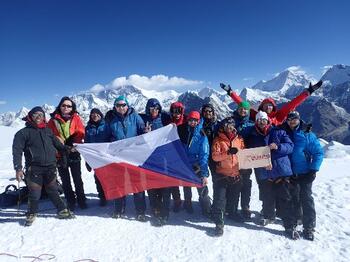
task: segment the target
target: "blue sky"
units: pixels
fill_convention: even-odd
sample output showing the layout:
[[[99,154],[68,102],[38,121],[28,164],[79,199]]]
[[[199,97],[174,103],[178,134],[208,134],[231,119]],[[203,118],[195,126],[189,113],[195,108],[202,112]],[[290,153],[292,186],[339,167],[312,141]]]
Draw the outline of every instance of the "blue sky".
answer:
[[[178,77],[193,81],[201,81],[199,85],[217,87],[220,82],[226,82],[237,88],[253,85],[259,80],[272,78],[273,74],[293,65],[299,65],[310,74],[320,77],[323,66],[341,63],[350,64],[350,49],[349,18],[350,1],[279,0],[205,1],[176,0],[118,1],[66,1],[38,0],[28,1],[6,0],[0,2],[0,112],[19,109],[22,105],[28,107],[45,103],[56,105],[61,96],[73,94],[90,88],[98,83],[106,85],[118,77],[127,77],[134,74],[147,77],[161,74],[170,77]],[[189,88],[199,87],[188,85]]]

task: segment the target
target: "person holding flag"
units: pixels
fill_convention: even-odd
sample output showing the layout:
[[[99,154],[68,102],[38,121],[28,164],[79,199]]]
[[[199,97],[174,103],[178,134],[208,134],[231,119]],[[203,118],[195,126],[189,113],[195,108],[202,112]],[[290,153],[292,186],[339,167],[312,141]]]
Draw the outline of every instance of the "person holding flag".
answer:
[[[129,138],[140,135],[144,133],[145,126],[143,121],[139,114],[133,109],[135,108],[129,107],[128,101],[126,97],[121,95],[115,99],[114,104],[114,108],[106,114],[111,118],[108,121],[110,131],[111,129],[111,134],[110,141],[117,141]],[[145,213],[146,208],[145,197],[145,192],[134,193],[134,201],[136,212],[136,219],[143,222],[146,220]],[[124,196],[115,200],[115,210],[112,218],[120,218],[125,211],[126,197]]]

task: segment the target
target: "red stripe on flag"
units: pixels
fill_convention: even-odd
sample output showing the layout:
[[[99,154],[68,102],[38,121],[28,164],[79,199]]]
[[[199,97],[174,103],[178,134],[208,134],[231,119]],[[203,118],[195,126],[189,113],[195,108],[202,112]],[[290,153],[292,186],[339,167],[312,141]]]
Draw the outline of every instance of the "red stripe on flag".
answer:
[[[95,169],[96,174],[98,178],[101,183],[105,195],[107,200],[109,200],[122,197],[130,193],[135,193],[144,191],[149,189],[158,188],[163,188],[176,186],[180,186],[201,187],[200,184],[188,182],[175,178],[132,165],[125,163],[112,163],[103,167]]]

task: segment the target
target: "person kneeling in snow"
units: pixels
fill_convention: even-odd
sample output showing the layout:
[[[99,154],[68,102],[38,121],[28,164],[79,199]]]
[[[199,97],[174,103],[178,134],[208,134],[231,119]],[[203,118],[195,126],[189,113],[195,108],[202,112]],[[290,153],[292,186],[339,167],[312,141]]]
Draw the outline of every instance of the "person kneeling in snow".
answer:
[[[55,136],[51,130],[46,126],[45,117],[45,113],[41,107],[34,107],[24,119],[27,125],[15,134],[12,147],[14,168],[16,171],[16,178],[19,182],[24,178],[24,174],[22,164],[22,155],[24,152],[25,160],[25,167],[26,171],[25,178],[29,189],[28,208],[25,225],[30,226],[38,214],[38,204],[41,194],[43,184],[49,197],[58,211],[58,218],[74,218],[73,213],[67,209],[65,204],[59,195],[56,180],[56,154],[57,150],[62,151],[67,151],[68,147],[63,145]]]

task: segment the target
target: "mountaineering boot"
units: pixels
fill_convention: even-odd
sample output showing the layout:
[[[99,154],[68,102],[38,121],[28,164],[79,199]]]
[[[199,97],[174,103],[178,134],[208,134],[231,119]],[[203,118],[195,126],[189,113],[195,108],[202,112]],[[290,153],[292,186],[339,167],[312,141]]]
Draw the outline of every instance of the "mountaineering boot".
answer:
[[[71,219],[75,218],[75,215],[68,209],[64,209],[60,211],[59,210],[58,215],[57,213],[59,219]]]
[[[165,217],[160,216],[158,217],[156,217],[156,221],[155,225],[159,227],[163,226],[167,223],[168,219],[168,216],[163,216]]]
[[[314,236],[313,229],[304,229],[303,232],[303,238],[307,240],[312,241],[314,240]]]
[[[244,209],[243,211],[242,209],[242,214],[241,214],[245,221],[247,221],[251,220],[251,216],[252,214],[250,210],[248,209]]]
[[[146,222],[146,218],[145,214],[141,213],[139,213],[138,215],[137,213],[136,219],[141,222]]]
[[[26,218],[24,226],[31,226],[34,221],[36,218],[37,214],[35,213],[28,213],[26,216]]]
[[[294,240],[296,240],[300,238],[300,236],[296,229],[294,228],[289,228],[291,229],[286,229],[285,232],[287,236],[288,237]]]
[[[224,231],[223,228],[224,230],[224,225],[220,224],[217,224],[215,228],[215,236],[219,236],[218,237],[223,235]]]
[[[261,226],[265,226],[269,224],[273,224],[275,221],[275,219],[263,218],[261,218],[259,222],[259,223]]]

